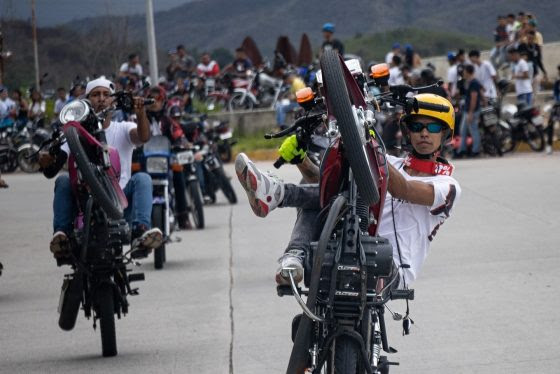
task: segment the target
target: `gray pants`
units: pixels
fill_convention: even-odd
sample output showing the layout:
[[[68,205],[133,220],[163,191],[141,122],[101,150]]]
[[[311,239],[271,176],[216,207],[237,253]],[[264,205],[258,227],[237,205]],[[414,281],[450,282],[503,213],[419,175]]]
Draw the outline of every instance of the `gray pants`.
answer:
[[[299,185],[291,184],[285,184],[284,196],[281,207],[289,207],[298,208],[296,221],[286,251],[294,249],[298,250],[302,250],[307,254],[310,247],[310,243],[314,240],[319,228],[319,223],[317,219],[320,211],[320,192],[318,184],[303,184]]]

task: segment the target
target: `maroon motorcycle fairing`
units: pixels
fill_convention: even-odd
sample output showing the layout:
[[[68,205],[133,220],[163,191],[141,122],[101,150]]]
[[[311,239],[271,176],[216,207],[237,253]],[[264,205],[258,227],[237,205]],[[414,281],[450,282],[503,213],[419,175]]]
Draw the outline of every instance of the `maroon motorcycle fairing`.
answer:
[[[320,181],[320,199],[322,208],[327,206],[340,191],[345,180],[346,171],[343,170],[345,157],[343,151],[343,146],[339,138],[334,141],[326,152],[321,164]],[[368,158],[372,174],[377,181],[380,199],[377,203],[370,206],[370,212],[374,218],[373,222],[369,227],[368,231],[370,235],[377,235],[378,227],[385,201],[386,194],[388,186],[388,171],[386,163],[387,162],[381,146],[374,137],[370,137],[369,141],[364,145],[364,151]],[[367,105],[365,101],[361,90],[354,78],[341,57],[341,64],[351,103],[358,108],[367,109]],[[333,113],[329,110],[329,105],[328,87],[323,87],[327,101],[327,109],[329,113]]]
[[[117,196],[122,207],[124,210],[128,205],[128,201],[122,189],[119,184],[121,170],[120,161],[120,157],[117,150],[113,147],[109,147],[109,154],[111,163],[111,167],[106,171],[112,186],[116,192]],[[89,146],[102,148],[103,144],[101,143],[82,126],[79,122],[73,121],[64,124],[63,131],[70,127],[75,127],[79,135]],[[75,161],[74,155],[71,152],[68,159],[68,168],[69,176],[74,193],[76,197],[79,183],[78,172]]]

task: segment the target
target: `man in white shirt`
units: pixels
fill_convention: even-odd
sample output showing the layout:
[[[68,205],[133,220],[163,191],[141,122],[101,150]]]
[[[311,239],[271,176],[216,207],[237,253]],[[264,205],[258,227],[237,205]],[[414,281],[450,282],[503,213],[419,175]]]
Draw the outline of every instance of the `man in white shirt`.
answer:
[[[140,60],[138,54],[130,54],[128,57],[128,61],[122,64],[119,70],[119,77],[122,79],[120,80],[123,86],[123,87],[127,87],[129,84],[133,86],[142,78],[143,74],[143,70],[140,64]]]
[[[394,55],[391,62],[389,72],[390,74],[388,82],[389,86],[397,85],[401,85],[405,83],[405,82],[400,66],[402,62],[402,58],[398,55]]]
[[[0,85],[0,128],[10,126],[14,123],[15,112],[16,108],[16,103],[9,97],[8,92],[8,88],[4,86]]]
[[[387,64],[391,64],[393,60],[393,56],[398,55],[396,56],[400,56],[401,54],[401,48],[399,43],[394,43],[392,46],[392,50],[387,53],[385,57],[385,61]]]
[[[532,100],[532,95],[533,91],[529,66],[525,58],[521,57],[520,50],[514,47],[510,47],[508,50],[508,57],[512,63],[512,79],[515,80],[515,89],[518,103],[524,103],[531,106]]]
[[[450,214],[455,202],[459,199],[461,192],[459,184],[452,176],[453,166],[438,156],[442,143],[452,137],[455,123],[453,106],[446,98],[432,94],[420,94],[415,97],[420,102],[448,106],[448,112],[437,112],[423,109],[402,118],[403,130],[414,150],[405,158],[387,156],[389,168],[389,179],[388,192],[378,228],[378,234],[391,242],[393,249],[393,260],[402,280],[399,284],[400,289],[416,279],[428,254],[430,244],[438,230]],[[245,154],[241,153],[237,157],[235,166],[238,179],[247,193],[252,210],[258,217],[265,217],[276,207],[291,207],[302,208],[298,215],[298,224],[294,229],[288,248],[279,261],[279,267],[276,274],[276,282],[280,285],[289,284],[288,268],[294,270],[294,278],[297,283],[303,279],[303,262],[316,229],[315,223],[321,209],[319,196],[320,192],[318,184],[307,184],[297,185],[281,182],[277,177],[261,172]],[[305,164],[305,158],[301,157],[298,165],[301,169]]]
[[[448,54],[448,61],[453,62],[451,66],[448,71],[448,88],[451,99],[457,99],[461,95],[463,88],[463,75],[465,60],[465,55],[464,50],[460,49],[457,53],[453,55],[453,59],[451,59],[451,53]]]
[[[477,50],[471,50],[469,53],[469,58],[471,62],[475,67],[475,77],[479,82],[482,86],[484,90],[484,97],[491,99],[497,99],[497,91],[495,86],[496,76],[496,71],[493,66],[490,62],[486,60],[482,61],[480,57],[480,52]]]
[[[152,189],[151,177],[145,173],[137,173],[131,176],[131,168],[132,154],[135,147],[148,141],[150,137],[150,129],[143,102],[144,98],[134,98],[134,108],[138,123],[112,121],[110,113],[106,118],[103,125],[108,145],[118,150],[121,166],[121,173],[119,183],[125,194],[129,203],[124,213],[125,217],[132,226],[133,250],[141,257],[147,256],[152,249],[160,246],[163,240],[161,231],[156,228],[151,229]],[[54,234],[50,244],[50,249],[56,258],[68,256],[67,249],[68,236],[72,231],[76,208],[69,177],[61,174],[55,181],[55,193],[53,205],[54,216],[53,221],[53,228]],[[112,101],[111,94],[115,92],[113,83],[102,77],[88,83],[86,87],[86,98],[90,101],[95,114],[109,107]],[[39,162],[46,177],[51,178],[55,176],[65,162],[69,153],[69,146],[65,143],[55,157],[44,151],[40,156]]]

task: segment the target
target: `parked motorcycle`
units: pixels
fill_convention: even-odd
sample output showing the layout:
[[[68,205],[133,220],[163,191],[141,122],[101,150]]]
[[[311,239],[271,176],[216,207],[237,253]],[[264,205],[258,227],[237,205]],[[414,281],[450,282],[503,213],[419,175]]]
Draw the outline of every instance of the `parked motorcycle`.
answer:
[[[173,183],[171,182],[172,172],[172,159],[173,155],[170,142],[167,137],[160,135],[156,136],[152,136],[148,142],[143,145],[142,149],[138,149],[134,158],[140,163],[133,166],[134,171],[143,171],[151,176],[153,188],[152,226],[160,229],[164,236],[164,240],[161,246],[154,250],[154,265],[155,269],[162,269],[166,260],[166,243],[170,240],[170,236],[174,229],[176,220],[174,213],[174,194]]]
[[[235,88],[228,104],[230,110],[250,110],[256,107],[274,109],[278,101],[287,89],[282,79],[276,78],[270,75],[261,69],[250,75],[250,81],[247,87],[241,87]]]
[[[526,142],[533,151],[540,152],[544,150],[545,144],[543,126],[544,120],[538,108],[530,106],[530,108],[519,104],[517,113],[516,111],[511,118],[507,120],[512,129],[512,142],[504,148],[505,153],[513,151],[520,142]]]
[[[212,204],[216,202],[216,192],[221,189],[230,204],[237,204],[237,196],[231,184],[230,178],[226,174],[221,160],[219,156],[217,144],[213,141],[209,140],[202,150],[204,171],[204,192],[210,199]]]
[[[214,120],[214,121],[208,123],[205,134],[207,138],[212,140],[217,146],[217,151],[220,157],[221,161],[226,163],[231,162],[232,158],[232,146],[237,142],[233,137],[233,132],[229,125],[227,121],[218,121]]]
[[[204,204],[203,197],[198,176],[195,155],[199,150],[199,146],[186,147],[182,146],[180,147],[174,147],[175,156],[178,164],[181,165],[182,172],[184,173],[186,186],[186,196],[189,213],[193,220],[194,225],[197,229],[201,229],[205,227],[204,212]]]
[[[58,259],[58,265],[71,265],[72,273],[65,275],[59,302],[59,326],[64,330],[72,330],[75,325],[78,312],[81,304],[87,319],[92,317],[95,329],[99,320],[103,356],[117,356],[117,346],[115,326],[115,313],[118,318],[128,313],[129,307],[127,296],[137,295],[139,290],[131,288],[131,282],[145,280],[142,273],[131,274],[128,265],[132,263],[131,252],[123,252],[123,245],[130,242],[130,232],[128,224],[123,218],[123,211],[127,205],[127,200],[118,182],[120,171],[120,162],[117,150],[107,145],[102,125],[105,116],[110,110],[127,105],[132,106],[132,96],[123,92],[115,94],[117,106],[95,114],[88,100],[76,100],[66,105],[60,113],[60,120],[63,126],[62,131],[55,131],[50,139],[39,148],[49,145],[49,151],[52,155],[59,154],[62,143],[67,142],[70,152],[68,163],[69,175],[78,209],[78,213],[74,223],[74,230],[69,236],[70,258]]]
[[[38,158],[35,155],[41,144],[50,138],[51,134],[48,130],[38,126],[38,123],[30,121],[22,131],[21,135],[25,140],[20,143],[17,150],[18,153],[17,158],[18,165],[21,170],[28,173],[33,173],[39,171],[40,166],[38,162]]]
[[[410,289],[397,290],[392,285],[397,277],[386,278],[392,274],[393,250],[388,240],[377,235],[379,221],[387,190],[388,169],[384,145],[375,129],[375,114],[370,108],[371,101],[366,91],[365,77],[352,61],[344,62],[335,51],[324,51],[321,60],[321,70],[317,75],[322,97],[309,101],[307,112],[290,127],[276,134],[268,134],[266,138],[276,138],[294,133],[313,134],[316,128],[325,125],[332,141],[322,161],[320,184],[322,213],[322,230],[317,242],[313,242],[305,267],[304,282],[306,289],[297,287],[290,269],[291,287],[278,286],[279,295],[293,295],[304,312],[292,322],[292,337],[294,342],[287,373],[298,374],[308,371],[314,373],[388,373],[390,362],[380,352],[396,353],[388,344],[384,318],[385,304],[390,299],[414,299],[414,291]],[[415,89],[401,89],[381,95],[375,100],[401,106],[407,114],[422,108],[438,111],[449,111],[448,107],[419,102],[406,95]],[[321,105],[326,105],[326,111],[312,112]],[[402,324],[406,332],[410,320],[405,318]],[[279,167],[286,161],[278,159],[274,166]],[[308,296],[305,302],[302,295]],[[372,130],[376,136],[369,135]]]

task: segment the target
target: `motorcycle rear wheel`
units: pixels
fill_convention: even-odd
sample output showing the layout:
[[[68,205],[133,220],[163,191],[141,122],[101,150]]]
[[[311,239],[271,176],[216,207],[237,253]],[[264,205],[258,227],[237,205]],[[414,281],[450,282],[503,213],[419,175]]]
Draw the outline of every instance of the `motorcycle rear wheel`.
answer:
[[[501,135],[500,139],[502,147],[502,152],[504,153],[508,153],[513,151],[516,147],[517,143],[516,139],[514,135],[512,126],[509,122],[505,122],[506,125],[507,123],[507,128],[503,126],[499,125],[502,127],[501,130]]]
[[[235,93],[230,99],[228,103],[227,107],[229,111],[240,110],[252,110],[254,106],[253,102],[247,94],[244,99],[242,93]]]
[[[77,129],[73,127],[69,127],[64,131],[70,150],[75,158],[77,164],[82,176],[89,187],[95,200],[110,218],[115,219],[121,219],[123,216],[123,210],[120,204],[115,191],[113,189],[112,185],[109,181],[109,177],[104,173],[96,173],[93,165],[90,161],[80,141]]]
[[[117,355],[117,349],[115,325],[114,291],[112,286],[109,284],[101,284],[96,291],[97,311],[97,316],[100,322],[100,328],[102,347],[102,353],[103,357],[111,357]]]
[[[160,204],[153,205],[152,214],[152,220],[153,226],[159,228],[165,235],[165,211],[164,206]],[[161,269],[164,267],[166,247],[165,242],[159,247],[154,250],[154,269]]]
[[[345,154],[349,162],[361,197],[368,206],[377,203],[380,198],[377,182],[372,173],[370,163],[367,156],[366,145],[362,143],[355,119],[340,60],[338,53],[334,50],[326,50],[321,57],[321,66],[324,85],[326,86],[328,101],[331,105],[332,113],[337,120],[337,124],[343,141]]]
[[[199,229],[203,229],[205,225],[204,216],[204,205],[203,201],[202,194],[198,180],[190,180],[187,185],[187,198],[190,211],[196,228]]]
[[[537,126],[530,122],[529,122],[524,126],[523,131],[524,135],[529,146],[532,150],[536,152],[540,152],[544,150],[545,145],[544,134],[541,128]]]
[[[358,361],[361,357],[361,354],[355,341],[347,336],[342,335],[336,339],[334,356],[334,374],[356,374],[357,372]]]
[[[37,150],[33,147],[28,147],[18,152],[17,158],[17,162],[21,170],[27,173],[34,173],[39,171],[40,167],[38,161],[38,157],[28,158]]]

